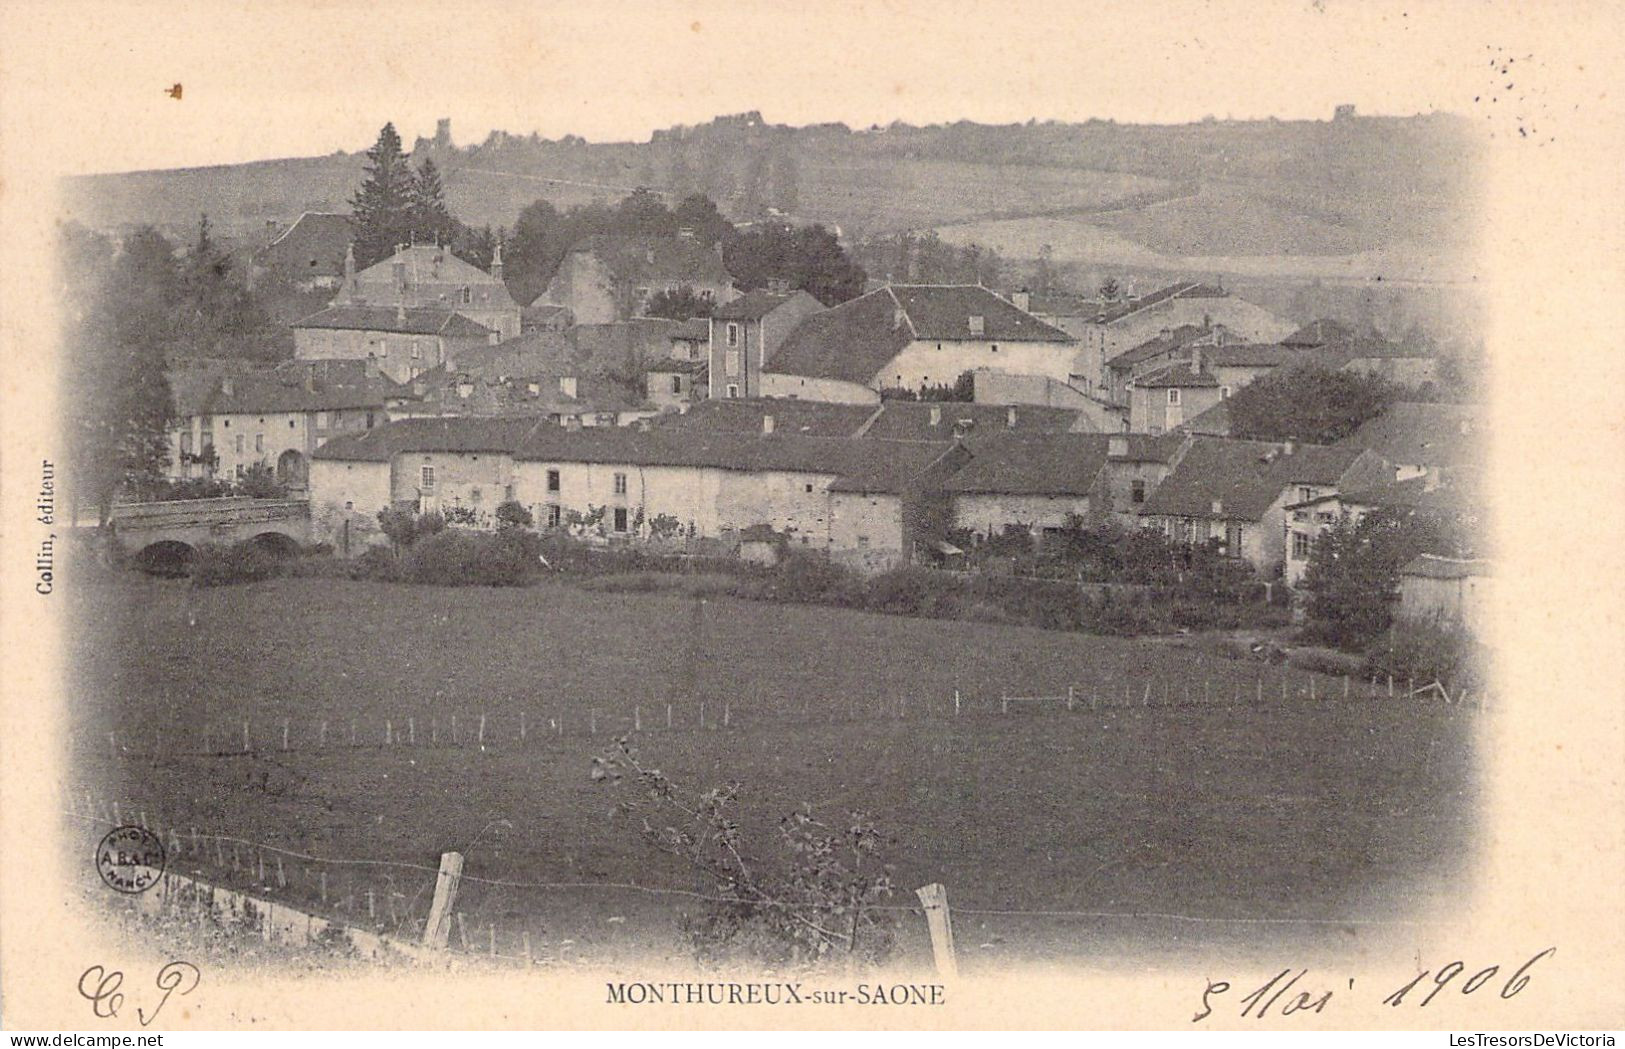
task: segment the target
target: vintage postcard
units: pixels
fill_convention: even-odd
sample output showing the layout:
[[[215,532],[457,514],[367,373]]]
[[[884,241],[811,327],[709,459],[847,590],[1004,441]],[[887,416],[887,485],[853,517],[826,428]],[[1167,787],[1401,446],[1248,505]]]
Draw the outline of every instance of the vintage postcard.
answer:
[[[7,1030],[142,1034],[245,1029],[1010,1028],[1595,1032],[1623,1025],[1621,578],[1620,16],[1606,4],[762,2],[311,3],[0,3],[0,316],[4,345],[5,706],[0,995]]]

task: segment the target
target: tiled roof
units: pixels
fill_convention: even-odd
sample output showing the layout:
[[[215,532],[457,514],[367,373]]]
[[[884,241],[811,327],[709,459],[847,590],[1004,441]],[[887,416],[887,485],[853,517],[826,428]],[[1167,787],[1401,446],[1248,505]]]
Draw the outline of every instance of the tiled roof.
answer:
[[[1109,324],[1166,301],[1177,298],[1208,298],[1225,297],[1228,293],[1221,288],[1196,282],[1186,281],[1170,285],[1144,296],[1129,299],[1110,305],[1098,313],[1098,322]]]
[[[355,289],[342,289],[336,301],[347,301],[353,290],[358,302],[396,301],[395,264],[404,266],[410,304],[426,308],[443,308],[518,309],[503,281],[458,257],[449,249],[432,245],[412,245],[357,273]],[[469,289],[470,303],[462,304],[462,291]]]
[[[662,420],[659,425],[694,433],[720,433],[753,434],[762,433],[764,416],[773,416],[775,434],[829,437],[848,437],[857,435],[877,412],[876,405],[840,404],[777,398],[747,399],[707,399],[695,405],[686,413]]]
[[[1223,437],[1231,436],[1233,425],[1231,417],[1229,398],[1225,398],[1182,424],[1176,429],[1190,434]]]
[[[401,395],[406,388],[381,375],[365,377],[363,361],[289,361],[273,370],[223,373],[215,370],[182,370],[169,375],[173,403],[179,416],[330,411],[351,408],[382,408],[389,398]]]
[[[947,440],[958,430],[970,435],[1009,432],[1032,434],[1069,432],[1079,413],[1072,409],[1030,405],[1008,406],[960,402],[927,402],[888,400],[881,403],[879,414],[862,430],[863,436],[888,439]]]
[[[1475,464],[1483,454],[1483,412],[1476,406],[1432,403],[1395,402],[1380,415],[1363,424],[1342,443],[1369,448],[1395,464],[1437,467],[1454,467]]]
[[[718,306],[713,312],[712,316],[717,319],[728,320],[759,320],[780,306],[799,296],[812,297],[803,291],[784,293],[771,292],[764,289],[757,289],[747,293],[739,298]]]
[[[1064,317],[1083,317],[1094,318],[1100,311],[1100,300],[1096,297],[1068,291],[1052,290],[1051,291],[1030,293],[1029,311],[1038,315]]]
[[[682,322],[671,335],[671,339],[678,339],[686,341],[708,342],[710,329],[709,319],[704,317],[694,317]]]
[[[1410,561],[1400,571],[1400,575],[1437,579],[1458,579],[1490,576],[1492,572],[1492,562],[1485,560],[1470,560],[1450,558],[1422,553]]]
[[[1289,455],[1284,449],[1272,460],[1267,475],[1270,480],[1283,487],[1291,484],[1316,485],[1336,485],[1354,462],[1365,450],[1358,447],[1297,444]]]
[[[655,362],[646,369],[650,372],[668,374],[672,373],[691,374],[697,374],[708,369],[708,361],[704,359],[683,360],[672,358],[667,358]]]
[[[1141,510],[1142,516],[1164,516],[1221,519],[1258,520],[1280,495],[1284,486],[1269,475],[1271,463],[1267,457],[1279,451],[1280,445],[1259,442],[1197,437],[1169,475],[1152,493]]]
[[[286,276],[312,278],[320,277],[333,278],[343,276],[345,255],[353,237],[348,215],[338,213],[306,212],[258,253],[259,260],[278,269]]]
[[[357,434],[343,435],[330,439],[313,453],[313,458],[327,460],[388,462],[395,454],[418,452],[484,452],[513,454],[528,433],[540,429],[563,430],[540,416],[509,418],[448,416],[398,420]]]
[[[1328,319],[1319,319],[1308,324],[1282,339],[1282,344],[1293,348],[1317,348],[1345,342],[1353,338],[1353,331],[1336,320]]]
[[[1483,508],[1476,480],[1450,475],[1443,484],[1424,475],[1372,487],[1349,491],[1341,496],[1345,504],[1384,509],[1416,510],[1435,513],[1472,515],[1482,512]]]
[[[291,327],[355,330],[468,338],[484,338],[492,335],[492,330],[449,309],[433,308],[407,308],[403,310],[388,306],[334,305],[295,322]]]
[[[1204,365],[1215,367],[1274,367],[1296,362],[1303,356],[1292,349],[1280,344],[1230,344],[1201,348],[1199,352]]]
[[[776,373],[841,380],[866,385],[912,340],[979,340],[1017,342],[1071,343],[1071,336],[1043,322],[982,287],[974,285],[891,285],[803,319],[774,353],[770,369]],[[982,333],[972,332],[971,317],[981,317]]]
[[[1124,462],[1153,462],[1166,463],[1172,460],[1188,439],[1186,435],[1176,430],[1163,434],[1125,433],[1108,435],[1125,450],[1120,454],[1108,454],[1109,459]]]
[[[1143,388],[1182,388],[1215,387],[1219,385],[1217,379],[1206,371],[1197,372],[1193,370],[1188,362],[1179,362],[1150,375],[1132,380],[1132,385]]]
[[[1108,435],[1059,433],[1027,435],[1005,433],[966,441],[973,457],[942,483],[946,490],[966,494],[1049,495],[1087,495],[1094,490],[1107,459]]]
[[[1160,335],[1119,353],[1107,362],[1108,367],[1126,370],[1143,361],[1174,350],[1209,335],[1211,329],[1198,325],[1183,325],[1169,331],[1167,335]]]

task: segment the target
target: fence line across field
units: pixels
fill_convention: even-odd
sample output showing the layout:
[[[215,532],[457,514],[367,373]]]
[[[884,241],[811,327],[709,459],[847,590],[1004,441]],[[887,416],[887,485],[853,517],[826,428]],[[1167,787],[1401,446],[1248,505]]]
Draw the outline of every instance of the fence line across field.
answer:
[[[100,805],[101,812],[80,812],[73,804],[63,809],[62,815],[107,828],[121,825],[124,818],[157,834],[177,856],[208,861],[212,846],[245,846],[252,856],[245,859],[234,849],[229,867],[220,848],[212,852],[222,873],[252,876],[251,883],[261,888],[286,891],[291,881],[280,856],[327,866],[363,869],[399,869],[422,874],[428,882],[444,873],[444,868],[406,861],[318,856],[289,848],[191,829],[185,835],[176,827],[165,828],[148,821],[146,811],[133,807],[126,812],[116,803]],[[1127,911],[971,906],[955,906],[954,913],[973,916],[1169,922],[1226,925],[1415,927],[1436,924],[1418,920],[1333,917],[1221,916],[1155,911]],[[526,881],[478,876],[459,869],[459,881],[492,888],[555,892],[586,890],[631,893],[718,903],[738,903],[739,898],[678,888],[609,881]],[[408,900],[414,911],[425,890],[421,888],[413,897],[397,890],[387,895],[372,887],[359,894],[352,883],[349,890],[355,907],[366,897],[369,920],[377,922],[392,900]],[[917,904],[877,904],[865,909],[886,913],[923,915],[928,906]],[[460,928],[459,939],[470,944],[479,936],[469,937],[465,915],[460,910],[447,919]],[[331,906],[333,901],[324,872],[317,877],[320,904]],[[764,900],[757,905],[790,909],[816,909],[816,905]],[[419,923],[397,910],[393,927],[415,929]],[[488,922],[486,939],[497,935],[495,922]]]
[[[141,731],[115,730],[105,734],[106,753],[116,756],[222,756],[366,747],[478,747],[627,733],[714,731],[736,728],[862,723],[878,720],[930,720],[1009,715],[1014,711],[1051,707],[1073,713],[1144,709],[1236,709],[1305,702],[1417,701],[1457,709],[1490,710],[1490,696],[1484,691],[1451,693],[1442,683],[1369,679],[1356,685],[1352,676],[1332,677],[1305,671],[1295,683],[1289,670],[1277,676],[1260,675],[1244,683],[1239,678],[1122,679],[1121,685],[1067,685],[1064,692],[970,697],[955,689],[951,697],[923,700],[906,696],[873,704],[867,714],[841,702],[820,710],[804,700],[800,713],[735,709],[731,700],[655,701],[609,712],[592,707],[538,713],[523,709],[502,719],[484,712],[434,716],[379,714],[364,725],[360,717],[299,720],[286,716],[209,719],[201,723],[201,739],[190,744],[187,726],[156,724]]]

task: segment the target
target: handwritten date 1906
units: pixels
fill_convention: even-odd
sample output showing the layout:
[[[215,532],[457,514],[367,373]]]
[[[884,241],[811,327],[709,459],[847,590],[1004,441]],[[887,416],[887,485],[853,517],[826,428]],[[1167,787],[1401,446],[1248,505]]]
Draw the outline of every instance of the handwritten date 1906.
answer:
[[[1268,1015],[1286,1017],[1300,1012],[1321,1013],[1333,999],[1333,991],[1301,984],[1309,970],[1285,968],[1238,1000],[1240,1017],[1262,1020]],[[1425,970],[1383,999],[1381,1003],[1396,1008],[1409,1004],[1425,1007],[1450,984],[1467,972],[1466,962],[1454,961],[1435,971]],[[1516,970],[1501,984],[1499,994],[1502,999],[1510,999],[1522,991],[1530,981],[1530,971],[1537,962],[1555,953],[1556,947],[1550,947],[1536,954]],[[1215,1000],[1233,990],[1228,980],[1209,980],[1202,994],[1200,1010],[1193,1017],[1192,1024],[1208,1019],[1222,1003]],[[1459,986],[1460,994],[1471,995],[1493,981],[1502,971],[1498,964],[1480,968],[1465,978]],[[1348,990],[1353,991],[1355,980],[1347,980]],[[1431,984],[1423,993],[1424,982]],[[1407,1000],[1414,990],[1417,996]]]

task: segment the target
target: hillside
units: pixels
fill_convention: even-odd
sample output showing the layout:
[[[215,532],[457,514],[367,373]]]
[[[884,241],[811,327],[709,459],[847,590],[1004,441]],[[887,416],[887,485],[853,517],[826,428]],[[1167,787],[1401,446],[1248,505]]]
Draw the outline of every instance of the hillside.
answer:
[[[456,148],[448,135],[418,140],[415,155],[432,155],[443,170],[449,204],[472,226],[509,227],[522,207],[541,197],[561,206],[618,198],[640,184],[671,193],[706,192],[736,221],[778,213],[836,227],[846,240],[907,229],[937,229],[945,240],[982,243],[1011,258],[1032,258],[1046,245],[1060,261],[1328,277],[1387,267],[1389,277],[1437,281],[1469,244],[1475,148],[1466,120],[1450,116],[1295,121],[1208,121],[1187,125],[1069,124],[894,126],[855,131],[838,124],[798,128],[767,124],[755,113],[657,132],[645,143],[593,143],[572,137],[556,141],[494,133],[479,145]],[[66,217],[101,228],[146,222],[179,231],[207,211],[222,233],[251,239],[307,210],[345,210],[365,160],[359,152],[216,167],[89,176],[65,180]]]

